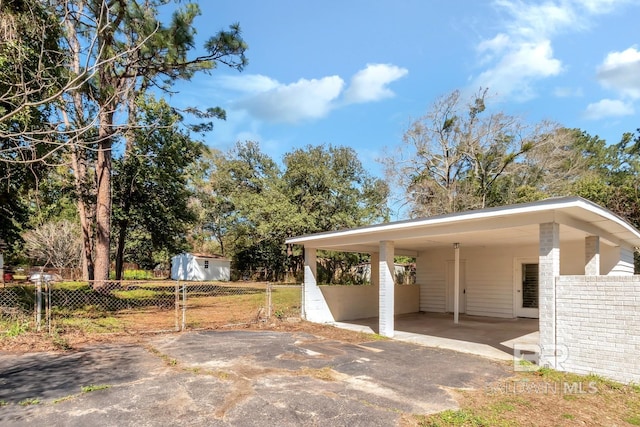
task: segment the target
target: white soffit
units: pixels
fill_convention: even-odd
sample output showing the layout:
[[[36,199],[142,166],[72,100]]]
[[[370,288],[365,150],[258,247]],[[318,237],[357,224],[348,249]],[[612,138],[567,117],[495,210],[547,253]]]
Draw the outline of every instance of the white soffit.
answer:
[[[603,239],[612,243],[624,242],[629,246],[640,247],[640,232],[624,220],[611,212],[585,199],[578,197],[562,197],[529,203],[470,211],[418,219],[387,223],[332,232],[320,233],[290,238],[286,243],[303,245],[310,247],[348,251],[366,251],[375,249],[380,241],[389,240],[394,241],[397,251],[405,248],[408,252],[431,247],[444,246],[456,241],[469,246],[505,244],[524,244],[538,242],[540,223],[555,222],[561,224],[561,238],[571,240],[594,234],[601,235]]]

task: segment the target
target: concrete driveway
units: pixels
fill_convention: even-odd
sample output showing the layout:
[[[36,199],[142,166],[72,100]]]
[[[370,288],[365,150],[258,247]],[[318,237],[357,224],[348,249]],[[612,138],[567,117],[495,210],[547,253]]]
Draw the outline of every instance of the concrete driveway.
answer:
[[[0,425],[88,426],[156,425],[213,426],[387,426],[397,424],[403,414],[425,414],[458,407],[447,388],[479,387],[510,374],[507,364],[471,355],[392,341],[376,341],[358,345],[320,338],[304,333],[249,331],[206,331],[153,337],[140,344],[101,345],[66,354],[50,354],[0,355],[0,401],[6,402],[0,409]],[[110,387],[82,393],[80,387],[105,384]],[[37,399],[39,404],[23,405],[31,399]]]

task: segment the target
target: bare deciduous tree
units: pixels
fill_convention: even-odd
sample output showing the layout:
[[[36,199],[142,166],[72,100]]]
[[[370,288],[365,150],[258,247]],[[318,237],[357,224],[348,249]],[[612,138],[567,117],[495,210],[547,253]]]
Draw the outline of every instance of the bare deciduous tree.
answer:
[[[485,105],[487,90],[481,90],[467,101],[458,90],[437,100],[426,114],[413,122],[405,132],[401,146],[384,160],[387,177],[404,191],[404,201],[409,207],[409,216],[429,216],[485,207],[493,205],[496,190],[505,178],[514,174],[521,168],[529,153],[550,142],[556,126],[547,122],[533,126],[525,124],[522,119],[499,112],[488,112]]]
[[[67,220],[56,222],[48,222],[34,229],[23,233],[23,238],[25,242],[25,249],[29,257],[46,266],[51,266],[59,269],[78,266],[80,259],[82,248],[80,233],[77,225],[72,222]]]

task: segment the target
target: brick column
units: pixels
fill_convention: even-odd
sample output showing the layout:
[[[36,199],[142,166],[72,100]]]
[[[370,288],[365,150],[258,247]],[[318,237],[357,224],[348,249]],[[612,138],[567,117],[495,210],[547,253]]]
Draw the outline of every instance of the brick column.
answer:
[[[304,253],[305,260],[304,271],[303,306],[303,317],[308,321],[320,323],[327,323],[334,322],[334,319],[324,297],[321,290],[317,285],[316,276],[317,278],[317,252],[315,248],[305,248]]]
[[[460,282],[460,243],[454,243],[454,306],[454,324],[459,324],[459,316]]]
[[[388,337],[394,337],[394,294],[395,290],[394,275],[394,245],[392,241],[381,241],[379,255],[379,299],[379,334]]]
[[[540,365],[548,365],[554,368],[556,367],[556,359],[555,355],[556,347],[556,333],[555,329],[556,313],[555,314],[556,300],[555,283],[556,277],[560,275],[560,247],[559,224],[555,223],[544,223],[539,225],[539,323],[540,345],[541,349],[540,360]]]
[[[590,276],[596,276],[600,275],[600,245],[599,236],[587,236],[585,239],[585,275]]]

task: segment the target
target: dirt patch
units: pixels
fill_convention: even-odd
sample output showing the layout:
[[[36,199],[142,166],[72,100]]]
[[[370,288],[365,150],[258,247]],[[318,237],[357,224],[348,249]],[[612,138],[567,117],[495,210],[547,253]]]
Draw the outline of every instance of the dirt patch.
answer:
[[[0,351],[7,353],[18,353],[51,351],[60,352],[68,351],[80,348],[84,346],[100,343],[124,342],[129,343],[140,342],[147,337],[162,334],[158,332],[143,332],[136,330],[131,332],[97,333],[74,330],[70,330],[59,334],[50,335],[44,332],[26,332],[14,337],[0,336]],[[328,339],[357,344],[374,340],[385,339],[380,336],[341,329],[330,325],[324,325],[303,321],[292,323],[285,320],[275,320],[267,322],[253,321],[249,323],[230,325],[218,324],[205,329],[210,330],[267,330],[283,332],[303,332]],[[170,324],[156,317],[154,318],[159,322],[148,325],[151,331],[155,331],[158,325],[166,326]]]
[[[387,340],[387,338],[374,334],[352,331],[325,324],[320,324],[303,321],[293,323],[286,321],[281,321],[252,324],[247,326],[247,329],[262,330],[260,329],[287,332],[302,332],[328,339],[346,342],[356,344],[380,340]]]
[[[4,337],[0,338],[0,352],[9,353],[56,352],[61,352],[70,351],[88,345],[103,343],[125,343],[138,342],[141,338],[139,334],[129,334],[125,333],[109,334],[90,334],[77,331],[62,335],[50,335],[43,333],[28,332],[15,337]]]

